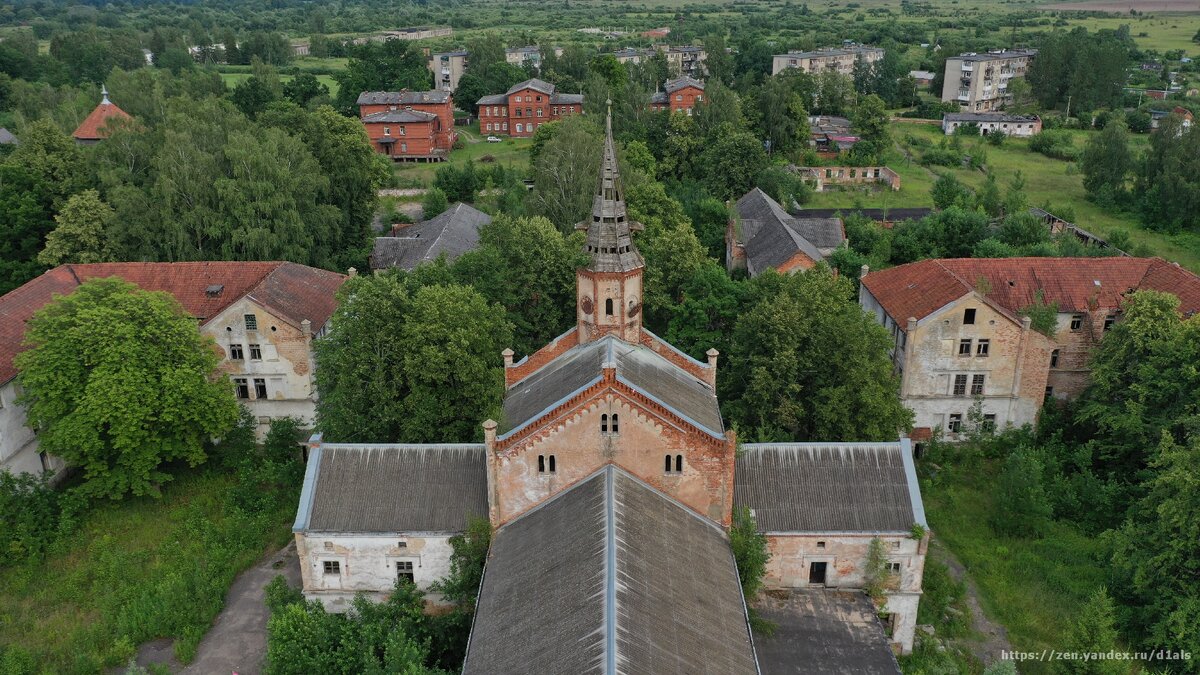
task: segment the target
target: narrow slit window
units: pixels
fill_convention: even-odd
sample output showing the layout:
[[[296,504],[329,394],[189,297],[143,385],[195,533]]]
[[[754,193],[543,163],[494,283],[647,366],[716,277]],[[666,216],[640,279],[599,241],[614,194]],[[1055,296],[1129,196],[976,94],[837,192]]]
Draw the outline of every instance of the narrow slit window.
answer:
[[[611,317],[614,313],[614,305],[613,300],[610,298],[606,300],[606,315]]]
[[[1052,351],[1050,359],[1050,368],[1057,368],[1059,360],[1060,352],[1058,349]]]
[[[546,469],[545,455],[538,455],[538,473],[545,473]]]
[[[677,454],[675,457],[675,471],[678,473],[682,473],[682,467],[683,459],[681,454]]]
[[[601,419],[601,429],[602,433],[608,433],[608,414],[602,414]]]
[[[619,432],[618,421],[618,416],[615,412],[611,417],[612,429],[612,433],[616,434]]]
[[[549,473],[556,473],[556,460],[555,455],[549,455],[549,463],[548,465],[549,469]]]
[[[672,465],[672,459],[670,455],[665,455],[665,464],[664,468],[665,472],[670,473]]]

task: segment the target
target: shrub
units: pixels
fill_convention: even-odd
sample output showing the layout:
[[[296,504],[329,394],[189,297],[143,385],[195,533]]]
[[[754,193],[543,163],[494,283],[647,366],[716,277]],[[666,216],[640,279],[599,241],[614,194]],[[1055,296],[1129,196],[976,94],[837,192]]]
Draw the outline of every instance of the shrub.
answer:
[[[770,558],[766,537],[758,531],[755,521],[747,507],[741,507],[734,510],[733,521],[730,531],[730,540],[744,595],[748,603],[756,596],[762,585],[762,580],[766,572],[766,566]]]
[[[1065,130],[1049,129],[1035,135],[1030,139],[1029,146],[1031,150],[1052,158],[1073,161],[1080,154],[1074,144],[1072,135]]]

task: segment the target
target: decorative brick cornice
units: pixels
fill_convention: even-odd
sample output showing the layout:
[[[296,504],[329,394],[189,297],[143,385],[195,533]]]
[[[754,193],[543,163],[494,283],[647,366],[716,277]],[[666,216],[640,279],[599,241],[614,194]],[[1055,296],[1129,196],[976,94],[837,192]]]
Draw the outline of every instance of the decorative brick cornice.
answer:
[[[513,366],[505,369],[505,385],[509,387],[527,377],[559,356],[579,344],[579,335],[578,330],[576,326]]]

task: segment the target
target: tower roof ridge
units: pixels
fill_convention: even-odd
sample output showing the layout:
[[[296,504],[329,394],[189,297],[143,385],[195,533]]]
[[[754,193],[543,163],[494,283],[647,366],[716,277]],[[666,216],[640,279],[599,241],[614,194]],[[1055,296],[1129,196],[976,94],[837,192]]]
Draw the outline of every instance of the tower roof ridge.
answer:
[[[612,131],[611,112],[611,100],[608,100],[602,161],[590,219],[577,224],[576,229],[587,230],[586,251],[592,256],[588,270],[603,272],[625,272],[644,267],[644,262],[632,240],[631,231],[644,229],[642,224],[628,220]]]

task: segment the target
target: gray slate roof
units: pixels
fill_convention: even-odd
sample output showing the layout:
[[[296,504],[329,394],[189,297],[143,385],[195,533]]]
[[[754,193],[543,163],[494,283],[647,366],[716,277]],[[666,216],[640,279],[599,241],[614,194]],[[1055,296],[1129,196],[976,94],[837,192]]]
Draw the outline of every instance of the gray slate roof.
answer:
[[[583,94],[562,93],[556,92],[551,95],[550,102],[552,104],[582,104],[584,100]]]
[[[644,394],[693,422],[700,429],[714,436],[723,437],[724,427],[715,393],[708,385],[647,347],[628,343],[610,335],[570,349],[513,386],[506,392],[499,431],[504,435],[520,429],[576,393],[600,381],[604,362],[615,363],[617,380]]]
[[[1015,50],[1007,50],[996,52],[970,53],[965,53],[955,57],[949,58],[970,62],[977,62],[993,60],[1036,56],[1038,49],[1017,49]]]
[[[864,593],[820,589],[793,589],[784,595],[778,592],[760,594],[753,606],[765,620],[775,623],[776,629],[772,636],[755,635],[755,646],[761,669],[765,674],[848,675],[900,675],[900,669],[873,605]]]
[[[1000,113],[944,113],[943,121],[974,123],[983,122],[999,122],[1020,123],[1035,122],[1040,120],[1036,115],[1025,116]]]
[[[445,212],[432,219],[404,228],[396,237],[376,237],[370,260],[372,271],[397,267],[407,270],[412,270],[421,263],[435,260],[444,253],[450,262],[463,254],[478,247],[479,229],[492,221],[488,214],[462,203],[455,203]]]
[[[765,532],[908,532],[915,522],[926,525],[923,507],[908,439],[889,443],[743,444],[736,462],[734,503],[753,509],[759,530]]]
[[[397,110],[395,111],[383,111],[366,115],[361,119],[365,123],[409,123],[428,122],[436,119],[438,115],[422,111]]]
[[[488,513],[485,447],[481,444],[441,445],[419,445],[326,444],[313,448],[310,453],[296,521],[293,530],[297,532],[381,533],[418,532],[456,532],[465,530],[469,516],[486,517]]]
[[[664,85],[664,90],[668,93],[672,93],[678,90],[688,87],[695,87],[703,90],[705,86],[704,82],[687,76],[683,76],[672,80],[668,80]]]
[[[479,105],[507,105],[507,94],[495,94],[481,97],[476,104]]]
[[[758,673],[737,574],[727,537],[721,529],[619,469],[610,465],[497,531],[485,571],[463,671],[465,675],[550,674],[576,675],[625,673],[641,675],[696,673],[730,675]]]
[[[742,241],[746,250],[748,273],[755,275],[769,268],[781,265],[799,251],[815,261],[821,261],[845,240],[841,218],[796,218],[787,213],[778,203],[759,188],[754,188],[735,203],[741,229]]]
[[[555,90],[555,85],[537,78],[531,78],[531,79],[518,83],[509,88],[506,93],[511,95],[512,94],[525,89],[532,89],[547,94],[553,94]]]
[[[381,91],[375,92],[362,92],[357,99],[356,105],[401,105],[446,103],[450,98],[450,92],[437,90],[429,91],[405,91],[394,92]]]

